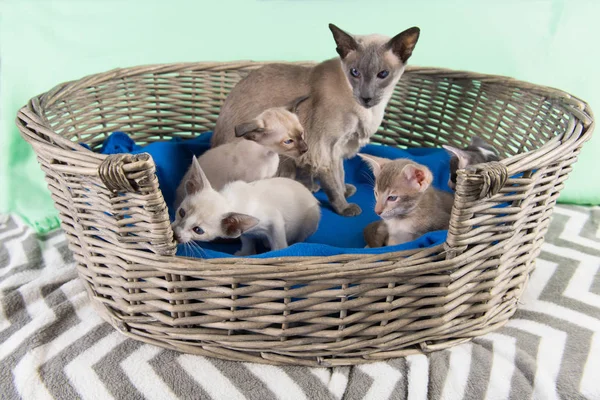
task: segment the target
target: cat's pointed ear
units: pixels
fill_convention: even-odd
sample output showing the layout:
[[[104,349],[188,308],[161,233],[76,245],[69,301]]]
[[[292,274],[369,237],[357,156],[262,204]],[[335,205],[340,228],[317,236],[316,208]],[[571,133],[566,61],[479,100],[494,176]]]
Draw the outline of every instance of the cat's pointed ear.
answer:
[[[402,32],[395,36],[387,43],[387,47],[405,64],[410,57],[419,38],[420,33],[420,29],[417,27],[412,27]]]
[[[473,136],[470,143],[472,146],[479,147],[483,147],[485,148],[489,147],[489,144],[481,138],[477,136]]]
[[[306,96],[302,96],[295,99],[285,107],[287,111],[296,114],[298,106],[304,101],[309,98],[309,95],[304,95]]]
[[[443,148],[452,155],[456,157],[458,160],[458,169],[462,169],[467,167],[469,165],[470,161],[470,156],[468,152],[464,150],[456,148],[452,146],[446,145],[442,145]]]
[[[330,23],[329,28],[332,33],[337,46],[336,51],[343,60],[349,53],[358,49],[358,44],[354,37],[336,26]]]
[[[403,168],[402,173],[408,182],[409,186],[414,189],[420,191],[418,192],[423,192],[429,187],[433,180],[432,174],[428,168],[424,166],[412,164],[408,164]]]
[[[263,120],[258,118],[251,121],[237,125],[234,129],[236,137],[243,137],[249,140],[256,140],[258,136],[262,134],[264,130],[265,125]]]
[[[358,154],[369,166],[372,171],[374,176],[377,178],[381,171],[384,165],[392,161],[392,160],[375,156],[358,153]]]
[[[224,216],[221,222],[222,229],[225,234],[228,238],[236,238],[248,230],[252,228],[257,225],[260,221],[256,218],[246,214],[232,212]]]
[[[473,136],[471,139],[470,145],[477,148],[479,152],[484,158],[484,160],[489,161],[497,161],[499,158],[499,154],[496,148],[481,138],[477,136]]]
[[[192,162],[191,168],[191,172],[187,178],[185,185],[185,189],[186,195],[191,195],[199,192],[206,189],[210,189],[211,187],[210,183],[203,171],[196,157],[194,155]]]

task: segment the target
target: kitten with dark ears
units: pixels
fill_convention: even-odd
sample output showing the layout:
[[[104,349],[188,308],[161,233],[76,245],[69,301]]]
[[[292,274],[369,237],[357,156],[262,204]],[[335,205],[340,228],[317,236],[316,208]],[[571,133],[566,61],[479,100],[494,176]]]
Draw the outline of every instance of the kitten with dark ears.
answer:
[[[374,190],[376,201],[375,212],[384,220],[374,222],[366,227],[363,232],[368,247],[379,247],[400,244],[414,240],[428,232],[448,229],[453,200],[453,194],[437,189],[431,186],[433,178],[431,171],[426,167],[407,159],[390,160],[369,155],[359,154],[370,166],[376,179]]]
[[[240,141],[248,140],[256,142],[266,147],[280,155],[292,158],[298,157],[307,152],[308,147],[305,141],[305,135],[303,126],[302,126],[296,113],[298,106],[308,98],[308,96],[300,96],[285,107],[275,107],[264,110],[254,118],[236,125],[234,128],[235,137]]]
[[[256,181],[250,183],[238,181],[227,184],[221,191],[214,190],[195,157],[190,172],[184,183],[186,196],[176,213],[176,218],[172,225],[175,238],[180,244],[192,241],[211,241],[217,238],[233,239],[240,238],[242,243],[242,249],[235,254],[240,256],[256,254],[256,241],[268,244],[271,250],[282,249],[294,243],[302,242],[316,231],[320,220],[320,208],[317,199],[300,183],[287,178],[273,178]]]
[[[362,213],[359,205],[347,203],[346,198],[355,193],[356,188],[345,183],[343,160],[354,156],[362,146],[366,145],[381,124],[386,106],[401,76],[417,42],[420,30],[414,26],[391,38],[379,35],[354,36],[330,24],[339,57],[325,61],[313,67],[285,64],[269,64],[252,72],[235,86],[226,99],[219,116],[212,139],[213,148],[235,139],[233,127],[266,109],[288,103],[294,98],[308,93],[309,98],[298,107],[298,114],[302,125],[305,129],[308,152],[295,160],[293,166],[285,165],[280,168],[280,175],[298,178],[311,190],[318,190],[317,180],[325,192],[334,210],[343,216],[353,216]]]
[[[455,190],[457,177],[457,170],[466,168],[467,166],[493,161],[499,161],[500,157],[496,148],[477,136],[473,136],[470,143],[466,148],[462,149],[447,145],[443,145],[442,147],[449,152],[452,157],[450,161],[450,177],[447,185],[453,190]]]
[[[291,159],[298,157],[307,151],[307,146],[304,140],[304,130],[295,112],[298,105],[308,97],[303,95],[286,107],[279,107],[267,109],[251,120],[235,126],[235,136],[239,139],[209,150],[200,156],[198,161],[211,184],[218,192],[228,183],[239,180],[249,182],[274,177],[277,172],[280,160],[279,155]],[[175,208],[179,207],[185,196],[185,183],[191,172],[191,165],[178,187],[176,193]]]

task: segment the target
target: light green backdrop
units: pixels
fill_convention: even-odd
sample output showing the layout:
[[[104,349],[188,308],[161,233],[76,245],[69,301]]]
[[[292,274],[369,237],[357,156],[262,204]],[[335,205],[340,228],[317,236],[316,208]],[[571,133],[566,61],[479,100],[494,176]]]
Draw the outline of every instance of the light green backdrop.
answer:
[[[600,0],[569,0],[501,0],[344,1],[306,0],[168,1],[64,0],[3,0],[0,6],[0,211],[15,210],[43,231],[45,218],[51,226],[55,214],[41,173],[29,148],[19,137],[13,122],[17,109],[31,97],[49,89],[58,83],[92,73],[139,64],[213,60],[220,61],[244,59],[265,60],[321,60],[337,55],[327,24],[333,22],[344,29],[356,34],[377,33],[393,35],[413,25],[421,27],[421,37],[411,60],[412,64],[443,67],[506,75],[566,90],[589,102],[592,107],[600,108],[600,79],[597,71],[600,33]],[[600,203],[600,186],[591,184],[589,173],[600,166],[596,159],[600,141],[594,139],[583,152],[561,198],[565,202]]]

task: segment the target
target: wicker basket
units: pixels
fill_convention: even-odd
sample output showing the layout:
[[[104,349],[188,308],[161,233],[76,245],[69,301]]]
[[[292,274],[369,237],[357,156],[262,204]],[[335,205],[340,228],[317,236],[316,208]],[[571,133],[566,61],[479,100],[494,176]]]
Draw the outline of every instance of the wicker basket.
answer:
[[[432,248],[375,255],[352,254],[326,257],[293,257],[262,259],[195,259],[175,257],[176,246],[152,159],[147,154],[106,156],[90,151],[77,143],[86,143],[95,151],[112,131],[126,131],[139,145],[178,137],[191,138],[213,128],[221,105],[233,85],[259,62],[174,64],[120,69],[65,83],[31,100],[18,114],[17,124],[23,136],[33,147],[41,165],[90,298],[105,320],[130,337],[171,349],[218,358],[277,364],[320,366],[356,364],[445,348],[501,327],[513,313],[541,247],[557,197],[594,125],[591,111],[585,103],[564,92],[503,77],[428,68],[409,68],[389,104],[383,123],[373,142],[396,146],[466,145],[473,134],[494,141],[506,157],[499,163],[482,164],[459,172],[456,198],[446,243]]]

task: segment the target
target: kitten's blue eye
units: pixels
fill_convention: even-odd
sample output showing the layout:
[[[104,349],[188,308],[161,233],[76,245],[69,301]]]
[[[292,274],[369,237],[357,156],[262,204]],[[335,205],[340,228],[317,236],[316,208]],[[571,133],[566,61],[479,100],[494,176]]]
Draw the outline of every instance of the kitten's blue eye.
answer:
[[[179,216],[182,218],[184,218],[186,214],[184,210],[181,207],[179,210]]]
[[[398,196],[388,196],[387,200],[393,202],[397,201],[398,200]]]
[[[287,145],[291,144],[295,141],[292,139],[288,139],[283,142],[283,143]]]
[[[378,79],[379,78],[380,79],[384,79],[389,75],[389,71],[385,70],[383,70],[381,71],[377,74]]]
[[[201,228],[197,226],[193,228],[193,232],[196,234],[200,235],[204,233],[204,230]]]
[[[360,75],[359,71],[355,68],[351,68],[350,71],[351,75],[354,77],[359,77]]]

